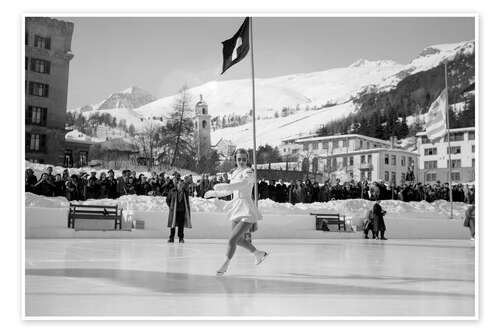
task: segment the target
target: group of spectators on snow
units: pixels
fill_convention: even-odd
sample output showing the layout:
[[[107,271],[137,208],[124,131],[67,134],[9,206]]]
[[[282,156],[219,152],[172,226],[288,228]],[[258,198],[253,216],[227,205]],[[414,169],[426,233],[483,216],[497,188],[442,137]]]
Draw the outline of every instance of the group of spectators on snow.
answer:
[[[70,200],[81,200],[107,198],[114,199],[123,195],[131,194],[157,196],[167,196],[170,190],[179,183],[191,197],[202,197],[218,183],[229,183],[228,173],[217,176],[210,176],[204,173],[195,183],[191,174],[183,177],[176,171],[170,176],[165,173],[151,172],[149,177],[130,170],[123,170],[120,175],[115,175],[114,171],[102,172],[97,176],[97,172],[70,174],[66,168],[61,174],[53,174],[53,167],[48,167],[45,172],[41,174],[40,179],[36,177],[32,169],[26,169],[25,186],[25,191],[47,196],[62,196]],[[294,181],[287,184],[280,180],[267,180],[261,179],[258,183],[259,199],[270,199],[276,202],[302,203],[323,202],[334,200],[360,198],[373,200],[378,199],[383,200],[390,199],[406,201],[422,201],[449,200],[449,184],[437,182],[433,184],[425,184],[413,182],[407,182],[403,185],[394,186],[379,182],[342,182],[337,178],[333,183],[328,180],[321,184],[310,179]],[[455,184],[452,188],[453,201],[457,202],[474,203],[475,197],[475,190],[474,186]]]

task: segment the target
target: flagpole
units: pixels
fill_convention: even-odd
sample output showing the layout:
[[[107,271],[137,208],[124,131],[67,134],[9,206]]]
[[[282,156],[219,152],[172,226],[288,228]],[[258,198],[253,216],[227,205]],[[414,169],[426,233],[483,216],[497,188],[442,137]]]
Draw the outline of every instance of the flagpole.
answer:
[[[448,93],[447,72],[447,61],[444,62],[445,76],[445,89],[446,93],[445,110],[446,115],[447,131],[448,150],[449,166],[449,185],[450,207],[450,219],[454,218],[453,217],[453,208],[452,187],[452,180],[451,176],[452,164],[451,156],[450,137],[450,132],[448,104]]]
[[[251,16],[249,19],[250,41],[251,63],[252,87],[252,109],[253,131],[253,150],[254,154],[253,155],[255,184],[254,185],[254,198],[256,207],[258,207],[258,194],[257,171],[257,162],[256,157],[257,153],[256,146],[256,127],[255,94],[255,87],[254,68],[253,37],[253,19]]]

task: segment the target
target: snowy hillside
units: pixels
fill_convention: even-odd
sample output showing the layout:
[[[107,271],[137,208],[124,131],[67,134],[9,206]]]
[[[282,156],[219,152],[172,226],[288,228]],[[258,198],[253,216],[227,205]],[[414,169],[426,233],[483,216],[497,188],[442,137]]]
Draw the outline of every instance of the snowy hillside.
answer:
[[[361,59],[346,67],[311,73],[303,73],[263,79],[256,78],[256,116],[262,119],[257,121],[257,145],[265,144],[278,145],[283,138],[314,132],[318,127],[330,121],[338,119],[356,111],[358,106],[351,101],[354,97],[366,92],[374,93],[391,90],[406,77],[436,67],[444,60],[451,60],[459,54],[474,54],[474,40],[459,43],[428,46],[414,59],[409,64],[403,65],[390,60],[372,61]],[[193,106],[199,99],[200,94],[208,104],[209,112],[212,116],[247,115],[251,108],[251,80],[214,81],[189,89]],[[118,120],[124,119],[138,129],[150,119],[167,116],[172,110],[176,95],[165,97],[134,108],[124,107],[129,101],[121,97],[127,90],[117,94],[113,94],[103,102],[90,107],[91,112],[108,112]],[[250,147],[252,130],[251,122],[241,126],[218,129],[212,133],[212,142],[217,142],[220,138],[229,139],[238,146]],[[138,96],[137,100],[146,101],[148,93],[132,89],[127,93]],[[276,118],[275,114],[281,112],[286,107],[297,111],[292,115]],[[81,114],[90,114],[88,110]],[[112,108],[103,111],[102,108]]]

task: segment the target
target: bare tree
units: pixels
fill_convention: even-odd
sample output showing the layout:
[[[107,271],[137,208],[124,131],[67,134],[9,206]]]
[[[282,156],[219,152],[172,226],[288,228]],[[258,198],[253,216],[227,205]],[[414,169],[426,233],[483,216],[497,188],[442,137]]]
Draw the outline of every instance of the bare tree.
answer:
[[[174,103],[173,107],[174,111],[172,114],[172,118],[173,122],[176,126],[177,131],[176,133],[175,146],[173,154],[171,161],[171,166],[175,166],[174,165],[179,154],[179,149],[181,145],[181,139],[183,134],[187,134],[188,138],[192,132],[192,126],[191,129],[191,133],[189,133],[189,129],[186,128],[185,123],[186,122],[185,118],[189,116],[192,111],[191,106],[191,97],[187,91],[188,87],[184,85],[179,92],[178,97]]]
[[[137,134],[136,138],[140,148],[142,151],[148,162],[148,168],[152,168],[152,163],[155,158],[155,154],[159,148],[160,142],[160,131],[159,126],[153,123],[154,122],[150,122],[145,125],[142,128]]]

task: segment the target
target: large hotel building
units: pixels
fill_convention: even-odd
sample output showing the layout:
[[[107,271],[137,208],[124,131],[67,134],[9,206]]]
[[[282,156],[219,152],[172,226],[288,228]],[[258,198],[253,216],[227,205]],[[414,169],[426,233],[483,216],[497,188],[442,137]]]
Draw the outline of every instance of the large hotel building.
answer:
[[[25,17],[25,146],[26,160],[35,162],[62,165],[65,158],[65,120],[67,99],[69,64],[73,56],[71,52],[71,43],[73,31],[73,23],[67,22],[46,17]]]
[[[323,174],[323,178],[335,179],[340,178],[345,181],[352,180],[383,181],[399,185],[404,183],[409,172],[414,174],[414,180],[418,181],[418,156],[417,152],[411,152],[396,146],[394,138],[388,141],[357,134],[350,134],[346,135],[340,135],[294,139],[283,141],[280,150],[283,156],[297,156],[310,159],[311,169]]]
[[[442,183],[450,181],[449,176],[450,156],[451,154],[451,181],[454,183],[467,183],[475,181],[475,165],[476,161],[475,154],[476,147],[475,140],[475,127],[450,129],[450,143],[448,147],[447,135],[441,138],[435,142],[431,142],[427,137],[424,132],[417,133],[417,148],[420,156],[419,167],[420,178],[427,183],[434,183],[438,181]]]

